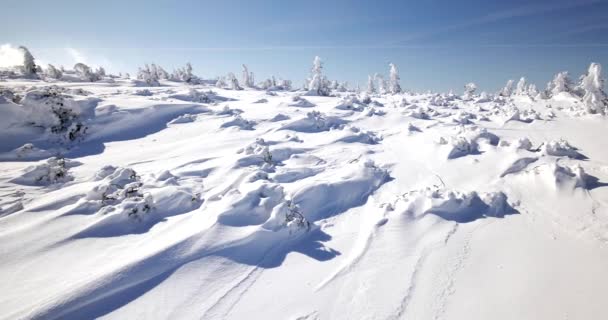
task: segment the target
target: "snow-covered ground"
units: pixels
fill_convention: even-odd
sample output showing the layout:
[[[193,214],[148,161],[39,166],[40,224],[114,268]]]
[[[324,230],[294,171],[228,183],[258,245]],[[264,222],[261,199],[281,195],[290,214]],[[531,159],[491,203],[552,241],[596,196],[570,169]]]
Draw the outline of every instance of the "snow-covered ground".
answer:
[[[41,81],[11,80],[0,83],[5,90],[0,102],[0,319],[600,319],[607,311],[605,301],[608,284],[608,160],[607,119],[583,112],[582,100],[563,92],[545,100],[522,94],[506,98],[428,94],[370,95],[334,92],[332,97],[300,96],[302,92],[221,89],[166,81],[159,87],[141,87],[126,79],[110,83],[54,83],[54,88]]]

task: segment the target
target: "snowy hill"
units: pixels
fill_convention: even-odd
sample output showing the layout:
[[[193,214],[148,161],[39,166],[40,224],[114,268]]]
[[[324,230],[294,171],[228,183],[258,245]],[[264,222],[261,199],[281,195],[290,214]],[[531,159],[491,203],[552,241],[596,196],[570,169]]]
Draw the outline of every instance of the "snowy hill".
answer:
[[[230,90],[163,80],[158,87],[119,78],[107,83],[68,82],[13,79],[1,82],[0,109],[0,319],[585,319],[598,319],[605,311],[605,293],[608,288],[608,145],[605,116],[588,112],[585,100],[563,91],[545,99],[525,93],[523,87],[505,97],[474,94],[474,84],[463,97],[447,94],[372,94],[332,91],[332,96],[314,96],[315,91]]]

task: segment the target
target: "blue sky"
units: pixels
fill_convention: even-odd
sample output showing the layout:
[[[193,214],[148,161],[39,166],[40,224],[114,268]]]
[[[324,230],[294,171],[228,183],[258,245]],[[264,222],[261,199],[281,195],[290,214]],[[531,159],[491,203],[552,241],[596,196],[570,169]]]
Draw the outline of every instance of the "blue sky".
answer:
[[[5,13],[0,21],[0,42],[26,46],[44,63],[71,65],[77,61],[103,66],[112,71],[134,72],[139,64],[155,62],[170,70],[189,61],[193,64],[195,73],[203,77],[212,77],[229,72],[240,72],[242,63],[247,64],[259,80],[272,75],[287,78],[299,86],[307,76],[313,56],[318,55],[324,59],[328,78],[364,85],[368,74],[388,72],[388,62],[394,62],[399,68],[404,88],[416,90],[460,90],[466,82],[474,81],[483,90],[495,91],[508,80],[524,76],[541,87],[558,71],[569,70],[574,78],[583,73],[590,62],[608,63],[608,0],[522,0],[494,1],[486,0],[464,1],[443,0],[405,1],[361,1],[327,0],[283,1],[261,0],[171,1],[107,0],[103,1],[61,0],[50,1],[0,0]]]

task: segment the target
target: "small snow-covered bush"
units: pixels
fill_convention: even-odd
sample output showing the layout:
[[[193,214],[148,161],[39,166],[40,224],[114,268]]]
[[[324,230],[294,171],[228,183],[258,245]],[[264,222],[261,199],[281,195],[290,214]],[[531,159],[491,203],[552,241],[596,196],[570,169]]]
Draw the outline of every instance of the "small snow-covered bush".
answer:
[[[77,75],[82,81],[93,82],[97,81],[101,79],[100,75],[95,72],[93,72],[91,68],[85,64],[83,63],[76,63],[73,68]]]
[[[28,185],[49,185],[51,184],[68,182],[74,180],[73,176],[69,173],[69,169],[80,164],[81,163],[72,160],[61,158],[53,157],[40,164],[26,168],[25,173],[21,176],[10,181],[17,183]]]
[[[584,158],[582,154],[578,152],[578,149],[570,145],[566,140],[561,139],[559,140],[555,140],[549,141],[544,144],[542,148],[542,152],[547,155],[555,156],[559,157],[563,157],[563,156],[575,159],[579,159]]]
[[[21,102],[24,106],[29,108],[30,112],[28,116],[28,120],[31,125],[44,127],[49,129],[51,133],[62,135],[66,141],[70,142],[83,138],[88,128],[80,118],[80,116],[83,111],[81,107],[72,99],[63,93],[66,90],[55,86],[51,86],[38,90],[34,90],[27,92]]]
[[[61,78],[63,74],[62,71],[54,67],[53,65],[49,64],[46,69],[44,74],[45,76],[46,77],[52,79],[59,79]]]

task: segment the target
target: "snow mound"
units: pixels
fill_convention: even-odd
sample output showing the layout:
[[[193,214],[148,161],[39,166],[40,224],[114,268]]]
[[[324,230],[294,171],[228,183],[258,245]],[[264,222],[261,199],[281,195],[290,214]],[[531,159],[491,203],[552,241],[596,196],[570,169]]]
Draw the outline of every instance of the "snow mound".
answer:
[[[289,107],[304,108],[311,108],[316,106],[315,104],[300,96],[293,96],[290,103],[285,104]]]
[[[26,185],[48,185],[68,182],[74,180],[74,178],[69,171],[70,168],[80,165],[82,163],[68,159],[52,157],[48,159],[43,163],[26,168],[24,173],[19,177],[12,179],[11,182]]]
[[[355,97],[350,96],[352,97],[346,97],[341,100],[335,108],[336,109],[340,110],[359,111],[357,112],[363,111],[366,106],[366,105],[361,102]]]
[[[152,175],[141,177],[132,169],[107,166],[97,172],[95,176],[99,181],[77,204],[70,214],[93,214],[96,220],[76,235],[77,238],[86,237],[109,237],[122,235],[130,233],[138,233],[147,231],[154,225],[164,220],[168,217],[192,211],[201,205],[200,193],[194,193],[191,188],[180,186],[175,176],[167,171],[161,172],[158,176]]]
[[[239,115],[235,115],[232,120],[226,122],[221,125],[221,129],[222,128],[236,127],[242,130],[254,130],[254,126],[256,125],[256,122],[251,120],[247,120],[242,117]]]
[[[356,127],[349,127],[349,131],[353,133],[337,140],[341,142],[354,143],[356,142],[366,144],[377,144],[382,141],[382,137],[373,132],[369,131],[365,131],[360,129]]]
[[[542,153],[548,155],[559,157],[566,157],[574,159],[587,159],[584,155],[578,152],[578,149],[570,145],[566,140],[561,139],[559,140],[552,140],[545,143],[541,149]]]
[[[299,132],[312,133],[317,132],[328,131],[332,129],[342,129],[347,122],[347,121],[334,116],[327,116],[317,111],[314,111],[307,113],[306,117],[292,122],[283,126],[280,130],[291,130]]]
[[[482,218],[490,217],[501,218],[509,214],[513,214],[518,212],[507,202],[507,196],[502,192],[492,192],[480,194],[474,191],[470,192],[463,192],[434,188],[428,188],[423,190],[410,192],[401,198],[395,205],[396,210],[400,210],[413,219],[419,219],[428,214],[432,214],[440,217],[443,219],[460,223],[467,223]]]

